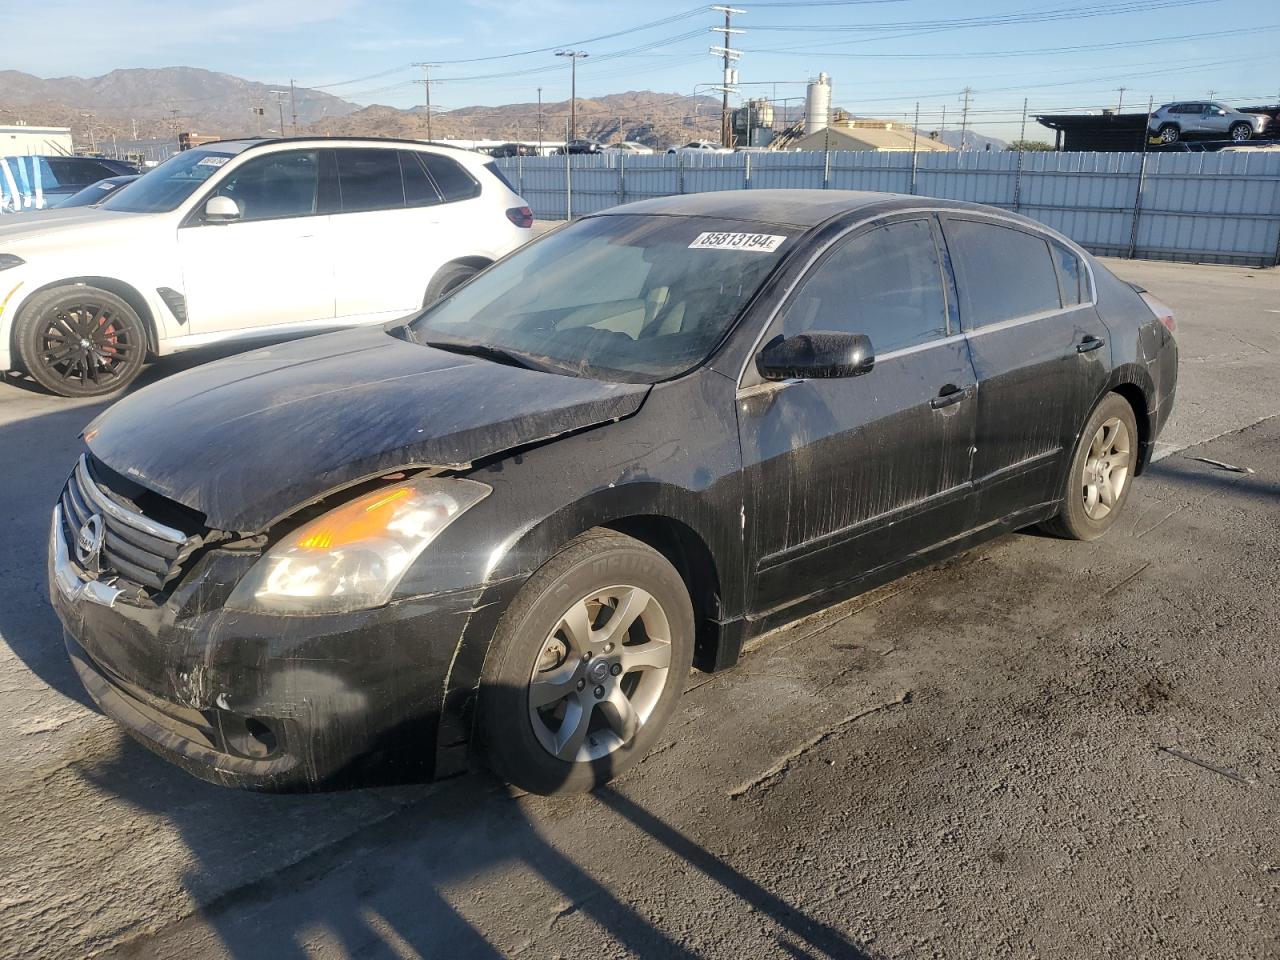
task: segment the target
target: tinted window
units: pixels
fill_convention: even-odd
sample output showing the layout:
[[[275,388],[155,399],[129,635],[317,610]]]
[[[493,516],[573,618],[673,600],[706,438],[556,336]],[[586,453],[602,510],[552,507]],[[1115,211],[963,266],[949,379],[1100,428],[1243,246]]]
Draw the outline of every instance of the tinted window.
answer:
[[[491,173],[513,193],[519,193],[514,185],[494,162],[485,163],[485,169]]]
[[[959,287],[962,318],[968,329],[1061,308],[1057,277],[1047,242],[1039,236],[993,224],[960,220],[948,220],[946,228],[949,247]]]
[[[846,241],[815,269],[786,306],[781,331],[784,336],[819,330],[866,334],[879,355],[947,335],[947,313],[939,257],[929,220],[914,220],[889,224]]]
[[[245,221],[273,219],[310,215],[315,213],[318,178],[318,152],[313,150],[275,153],[253,158],[229,174],[215,189],[214,195],[230,197],[235,200]]]
[[[101,179],[115,175],[115,171],[90,159],[62,159],[52,158],[46,161],[60,184],[89,184]]]
[[[480,186],[458,163],[449,158],[437,154],[423,153],[421,157],[446,202],[450,202],[468,199],[479,195]]]
[[[441,202],[441,197],[427,174],[416,153],[409,151],[399,151],[399,159],[403,180],[405,204],[410,207],[430,206]]]
[[[1053,244],[1052,248],[1055,262],[1057,268],[1063,306],[1075,306],[1088,300],[1087,282],[1081,262],[1075,254],[1058,244]]]
[[[342,202],[342,213],[402,208],[406,205],[397,151],[380,149],[341,149],[335,151]]]

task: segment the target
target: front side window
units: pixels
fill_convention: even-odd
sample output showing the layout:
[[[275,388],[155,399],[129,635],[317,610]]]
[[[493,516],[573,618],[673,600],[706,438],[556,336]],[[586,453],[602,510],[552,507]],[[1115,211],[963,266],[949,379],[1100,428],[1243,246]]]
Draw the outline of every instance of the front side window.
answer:
[[[256,221],[313,215],[316,211],[319,162],[318,152],[312,150],[273,153],[255,157],[230,173],[216,188],[213,195],[234,199],[239,208],[242,221]]]
[[[121,212],[149,213],[170,211],[175,209],[235,157],[236,153],[207,149],[192,149],[173,156],[112,196],[103,205],[103,209]]]
[[[341,196],[341,209],[343,213],[350,213],[404,208],[405,199],[399,159],[396,151],[381,149],[340,149],[335,151]]]
[[[455,161],[442,155],[423,152],[421,159],[441,192],[445,202],[452,202],[469,199],[479,195],[481,186]]]
[[[942,269],[930,220],[921,219],[891,223],[847,239],[810,273],[785,307],[779,332],[787,337],[806,332],[827,331],[867,334],[876,353],[880,355],[946,336],[948,328]]]
[[[984,222],[947,219],[946,235],[959,289],[962,320],[969,329],[1060,309],[1062,305],[1056,271],[1047,241],[1042,237],[1013,228]]]
[[[409,326],[415,341],[444,349],[501,351],[519,364],[576,376],[628,382],[654,382],[682,374],[704,360],[728,335],[744,306],[789,249],[799,230],[772,224],[671,216],[607,215],[585,219],[518,250],[421,314]]]

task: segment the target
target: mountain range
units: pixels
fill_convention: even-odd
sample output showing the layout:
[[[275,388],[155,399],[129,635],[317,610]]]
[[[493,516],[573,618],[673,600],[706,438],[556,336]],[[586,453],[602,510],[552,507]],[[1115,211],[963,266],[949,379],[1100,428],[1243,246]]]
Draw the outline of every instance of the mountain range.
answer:
[[[119,143],[172,142],[181,130],[216,137],[267,135],[296,131],[300,133],[428,138],[426,108],[400,109],[383,105],[363,106],[322,91],[261,83],[198,68],[177,66],[158,69],[120,69],[95,78],[64,77],[44,79],[14,70],[0,71],[0,124],[20,123],[71,127],[77,148],[93,148],[113,139]],[[577,134],[605,141],[627,139],[662,147],[696,138],[718,139],[721,106],[719,98],[646,91],[634,91],[576,100]],[[568,101],[539,104],[530,102],[432,111],[430,133],[434,139],[490,139],[536,141],[540,135],[547,140],[564,140],[570,111]],[[946,130],[942,139],[952,145],[959,144],[959,130]],[[971,149],[989,139],[970,134]]]

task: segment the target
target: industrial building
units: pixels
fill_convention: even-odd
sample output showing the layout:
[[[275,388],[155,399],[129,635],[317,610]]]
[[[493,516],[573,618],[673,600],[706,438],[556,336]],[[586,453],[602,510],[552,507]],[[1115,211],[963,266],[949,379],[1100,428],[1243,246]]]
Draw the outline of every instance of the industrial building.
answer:
[[[911,125],[889,120],[853,117],[838,108],[832,109],[832,88],[830,76],[823,71],[807,88],[804,120],[766,140],[756,142],[773,150],[802,151],[939,152],[952,152],[952,148],[927,136],[921,136]]]
[[[71,155],[73,151],[72,137],[70,128],[36,126],[21,123],[13,125],[0,125],[0,156],[51,155]]]

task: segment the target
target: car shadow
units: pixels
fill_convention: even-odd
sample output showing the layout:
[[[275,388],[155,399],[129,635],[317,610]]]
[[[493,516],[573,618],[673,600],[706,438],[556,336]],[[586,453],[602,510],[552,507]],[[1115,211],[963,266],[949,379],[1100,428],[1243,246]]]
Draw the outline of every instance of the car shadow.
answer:
[[[700,954],[676,905],[707,897],[707,883],[715,885],[749,916],[762,941],[740,944],[745,953],[866,960],[868,956],[851,937],[740,871],[637,798],[647,784],[626,779],[585,796],[546,799],[515,793],[486,772],[475,772],[430,787],[398,788],[410,800],[400,811],[372,825],[356,827],[348,836],[289,865],[210,898],[210,893],[233,866],[246,831],[273,830],[274,843],[288,839],[277,831],[295,830],[301,840],[311,812],[347,803],[369,790],[303,795],[254,794],[203,784],[123,740],[117,754],[80,763],[76,772],[95,788],[176,827],[192,857],[182,885],[202,908],[198,914],[100,956],[175,958],[218,956],[288,960],[333,951],[349,956],[414,956],[455,960],[504,956],[516,949],[535,955],[574,955],[587,937],[591,956],[614,952],[607,944],[622,944],[632,955],[692,959]],[[524,691],[507,690],[495,696],[515,701]],[[581,836],[599,838],[606,850],[580,841]],[[648,864],[649,876],[634,869],[637,858]]]

